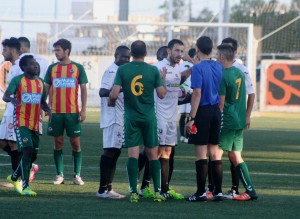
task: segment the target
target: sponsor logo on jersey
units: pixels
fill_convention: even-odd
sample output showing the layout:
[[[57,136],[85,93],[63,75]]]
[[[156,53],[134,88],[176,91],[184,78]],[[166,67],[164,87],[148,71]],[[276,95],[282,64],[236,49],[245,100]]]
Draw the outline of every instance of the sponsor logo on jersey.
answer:
[[[12,123],[9,123],[8,127],[9,129],[13,129],[14,127]]]
[[[23,92],[22,95],[22,103],[29,104],[40,104],[41,100],[42,94],[33,93],[29,93]]]
[[[73,132],[75,133],[80,133],[80,130],[76,130],[76,131]]]
[[[74,78],[54,78],[53,85],[56,88],[75,88],[76,86],[76,79]]]
[[[70,72],[71,74],[75,72],[74,71],[73,69],[70,69]]]
[[[25,143],[29,142],[28,141],[28,138],[24,137],[22,141]]]

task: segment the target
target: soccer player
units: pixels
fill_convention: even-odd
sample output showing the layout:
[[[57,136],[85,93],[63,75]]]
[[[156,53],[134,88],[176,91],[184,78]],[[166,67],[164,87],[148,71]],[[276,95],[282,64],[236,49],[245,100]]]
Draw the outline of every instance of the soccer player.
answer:
[[[144,59],[147,53],[146,44],[142,41],[138,40],[133,42],[131,46],[131,51],[132,61],[129,63],[119,67],[115,79],[113,88],[109,96],[109,106],[115,106],[121,87],[124,95],[124,107],[125,111],[124,116],[125,145],[128,149],[128,153],[127,172],[129,180],[131,194],[130,201],[134,203],[140,201],[137,192],[138,161],[139,153],[139,146],[144,145],[148,160],[149,160],[149,167],[154,186],[154,201],[160,202],[165,201],[164,197],[160,195],[160,163],[158,159],[158,151],[157,122],[155,114],[153,90],[155,90],[159,98],[164,98],[166,93],[166,89],[163,84],[162,78],[165,79],[165,71],[161,76],[157,68],[144,62]]]
[[[225,151],[228,151],[228,157],[235,167],[238,174],[246,190],[246,192],[232,198],[235,200],[243,201],[256,199],[258,198],[251,181],[247,165],[242,158],[241,153],[243,146],[243,129],[247,127],[246,98],[246,90],[245,77],[244,73],[237,68],[233,67],[234,51],[233,46],[222,44],[216,48],[218,48],[218,55],[217,53],[218,60],[224,67],[222,80],[219,93],[220,95],[220,107],[223,112],[223,124],[220,137],[220,148]]]
[[[0,147],[10,155],[11,159],[12,170],[15,171],[19,165],[20,161],[22,157],[22,152],[18,151],[16,140],[16,135],[14,130],[13,121],[14,106],[12,103],[8,102],[6,106],[0,127]],[[12,37],[2,41],[2,45],[3,49],[2,54],[5,60],[11,62],[11,66],[6,82],[7,87],[14,77],[23,74],[23,72],[19,66],[20,43],[17,38]],[[13,186],[10,184],[2,184],[5,186]]]
[[[253,108],[255,97],[255,93],[250,74],[248,69],[241,63],[233,59],[233,66],[239,69],[244,73],[246,86],[247,99],[246,112],[246,119],[247,127],[245,128],[250,128],[250,121],[251,113]],[[231,164],[230,168],[231,172],[232,182],[232,186],[230,190],[229,190],[227,194],[224,194],[224,198],[232,199],[234,197],[238,195],[239,195],[239,176],[233,163],[230,160]],[[234,56],[236,56],[238,47],[238,41],[230,37],[229,37],[222,40],[222,44],[227,44],[232,46],[234,51]]]
[[[39,147],[39,117],[41,108],[50,115],[51,113],[50,109],[46,102],[46,93],[43,80],[37,76],[37,71],[38,69],[36,61],[33,56],[29,55],[21,57],[19,65],[24,74],[14,77],[8,87],[2,99],[6,102],[11,102],[15,107],[14,124],[19,150],[21,150],[23,154],[21,161],[14,173],[8,176],[7,180],[14,185],[16,191],[22,195],[27,196],[35,196],[36,192],[32,191],[29,186],[29,181],[30,169],[33,161],[37,159],[37,155]],[[21,175],[22,177],[22,188],[20,188],[20,184],[18,180]],[[13,93],[16,97],[10,97]]]
[[[154,197],[154,193],[150,190],[149,186],[151,178],[151,176],[149,170],[149,163],[147,159],[147,157],[145,153],[145,149],[140,152],[138,163],[139,167],[139,176],[141,172],[144,169],[143,177],[141,187],[139,193],[139,195],[145,198],[152,198]],[[168,56],[168,50],[167,52],[168,47],[166,46],[161,46],[157,51],[156,56],[158,61],[161,61]],[[169,181],[170,181],[173,170],[174,156],[175,149],[174,151],[173,149],[169,160],[170,162],[169,167],[170,165],[169,177]],[[174,149],[176,148],[171,148]]]
[[[189,133],[190,133],[193,125],[197,127],[197,132],[190,135],[189,142],[190,144],[194,144],[196,157],[196,163],[195,161],[196,170],[197,192],[186,198],[187,201],[196,202],[207,201],[208,198],[206,193],[205,186],[208,170],[207,153],[212,160],[212,174],[215,187],[213,194],[213,201],[223,201],[222,186],[222,176],[223,172],[221,159],[222,155],[222,151],[218,148],[219,140],[219,136],[221,125],[221,112],[219,106],[219,97],[218,92],[222,77],[222,65],[219,63],[211,59],[213,44],[211,39],[206,36],[202,36],[197,41],[197,56],[200,60],[200,63],[192,66],[191,87],[193,90],[191,101],[191,110],[189,120],[186,126]]]
[[[18,40],[19,41],[21,46],[20,49],[20,59],[26,55],[32,55],[37,62],[39,71],[38,70],[38,75],[40,78],[44,78],[49,65],[48,61],[40,56],[34,54],[30,52],[30,43],[29,39],[23,36],[21,37],[19,37]],[[39,166],[36,164],[32,164],[32,167],[30,173],[30,182],[35,178],[36,174],[39,169]],[[39,124],[39,134],[42,135],[43,133],[43,127],[42,112],[40,117]]]
[[[124,46],[118,46],[116,49],[114,57],[115,57],[114,63],[109,66],[104,73],[101,83],[101,87],[99,91],[99,95],[101,98],[101,103],[100,128],[103,128],[103,146],[104,150],[100,160],[100,183],[98,191],[96,195],[99,198],[112,198],[118,199],[123,198],[126,196],[116,193],[112,188],[112,183],[116,168],[116,164],[119,157],[121,153],[121,149],[123,142],[123,136],[124,120],[123,116],[124,112],[124,96],[122,92],[118,95],[115,107],[108,107],[108,100],[109,94],[112,89],[117,70],[120,66],[125,64],[129,62],[130,58],[130,51],[128,47]]]
[[[82,65],[70,60],[71,42],[65,39],[60,39],[53,44],[53,45],[56,58],[59,62],[50,65],[45,76],[45,83],[47,94],[50,92],[49,98],[52,114],[52,118],[49,122],[48,129],[48,135],[53,136],[54,138],[54,158],[57,174],[53,181],[55,185],[64,183],[63,166],[63,144],[64,140],[63,135],[65,129],[72,147],[72,152],[74,171],[74,177],[73,182],[77,185],[84,185],[84,182],[80,176],[82,160],[82,155],[80,142],[81,130],[81,124],[86,118],[86,113],[87,91],[86,85],[88,81],[86,73]],[[78,91],[80,87],[81,93],[81,110],[79,110],[78,101]]]
[[[181,80],[181,75],[179,62],[181,61],[183,55],[184,49],[184,45],[182,41],[177,39],[172,39],[168,44],[168,57],[155,64],[160,71],[166,70],[167,72],[165,85],[167,89],[167,94],[164,99],[156,98],[155,101],[156,113],[158,124],[159,146],[159,154],[161,165],[161,193],[165,198],[172,199],[182,199],[185,197],[180,194],[169,188],[169,168],[170,170],[169,160],[173,149],[177,143],[177,124],[176,124],[178,116],[178,95],[179,87]]]
[[[184,104],[180,105],[180,113],[181,113],[179,121],[180,137],[180,141],[183,142],[188,143],[188,134],[185,130],[185,126],[187,118],[189,117],[189,112],[190,114],[191,107],[190,103],[186,103],[188,104]],[[192,67],[193,65],[194,64],[188,61],[185,61],[181,63],[180,67],[180,71],[182,72]],[[194,59],[196,54],[196,50],[195,48],[191,48],[188,52],[189,57],[193,59],[193,57]],[[187,81],[183,82],[189,86],[189,87],[191,86],[190,77],[185,80]]]

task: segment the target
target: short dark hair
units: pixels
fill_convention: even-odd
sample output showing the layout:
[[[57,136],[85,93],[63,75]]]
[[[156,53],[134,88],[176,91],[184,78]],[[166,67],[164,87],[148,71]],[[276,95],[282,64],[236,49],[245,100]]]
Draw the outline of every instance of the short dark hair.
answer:
[[[156,54],[157,60],[161,61],[162,60],[165,58],[167,58],[168,54],[167,49],[169,47],[165,46],[163,46],[158,49]]]
[[[30,48],[30,42],[28,38],[24,37],[19,37],[18,40],[20,43],[21,44],[23,44],[26,48]]]
[[[136,40],[138,41],[134,41],[131,45],[131,54],[133,58],[141,58],[145,56],[147,52],[147,50],[145,42],[144,42],[140,40]]]
[[[213,46],[213,42],[212,42],[211,38],[210,38],[206,36],[200,36],[202,37],[198,38],[196,44],[198,49],[204,54],[209,55],[212,51]]]
[[[20,51],[20,47],[21,47],[20,43],[17,38],[13,37],[12,37],[8,39],[4,39],[2,42],[2,46],[4,47],[6,46],[10,48],[15,48],[18,52]]]
[[[234,58],[234,48],[230,45],[226,44],[222,44],[217,47],[217,48],[219,52],[220,53],[224,55],[227,61],[232,61]]]
[[[181,40],[177,39],[173,39],[168,43],[167,47],[170,49],[172,49],[173,48],[175,44],[184,45],[184,44]]]
[[[35,58],[31,55],[26,55],[22,57],[19,62],[19,65],[22,71],[24,71],[24,68],[22,68],[26,65],[27,65],[29,59],[33,59]]]
[[[117,47],[115,51],[115,55],[114,53],[115,56],[119,54],[119,52],[120,54],[122,50],[130,50],[127,46],[123,45],[121,45]]]
[[[64,38],[60,39],[53,44],[53,48],[54,47],[60,46],[64,51],[68,49],[69,49],[69,54],[67,55],[70,55],[72,45],[71,42],[66,39],[62,39]]]
[[[196,54],[196,49],[195,48],[191,48],[188,52],[188,54],[191,58],[195,58],[194,57]]]
[[[229,37],[226,38],[222,40],[222,44],[227,43],[233,44],[232,45],[232,46],[234,50],[235,51],[236,51],[238,47],[238,43],[236,39]]]

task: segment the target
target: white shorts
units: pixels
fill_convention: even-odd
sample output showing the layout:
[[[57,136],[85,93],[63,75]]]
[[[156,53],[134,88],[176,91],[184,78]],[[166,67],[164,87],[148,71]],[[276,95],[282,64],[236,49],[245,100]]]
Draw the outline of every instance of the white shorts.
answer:
[[[176,122],[159,121],[159,120],[157,121],[158,129],[159,145],[165,146],[163,145],[175,146],[177,143],[177,127]]]
[[[122,126],[118,124],[113,124],[113,125],[103,128],[103,148],[121,148],[123,144],[123,135],[124,137],[123,130],[123,126]]]
[[[191,110],[191,104],[189,103],[185,104],[180,105],[180,113],[183,114],[184,113],[189,114]]]
[[[4,140],[15,141],[16,141],[16,136],[13,123],[13,116],[3,116],[0,127],[0,139]]]

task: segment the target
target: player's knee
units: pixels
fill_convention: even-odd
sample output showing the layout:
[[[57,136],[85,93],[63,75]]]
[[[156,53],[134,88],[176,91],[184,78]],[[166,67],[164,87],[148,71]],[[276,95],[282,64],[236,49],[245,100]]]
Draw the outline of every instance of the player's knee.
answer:
[[[107,148],[105,149],[104,150],[104,151],[103,155],[111,158],[116,159],[120,156],[121,152],[121,150],[117,148]]]

